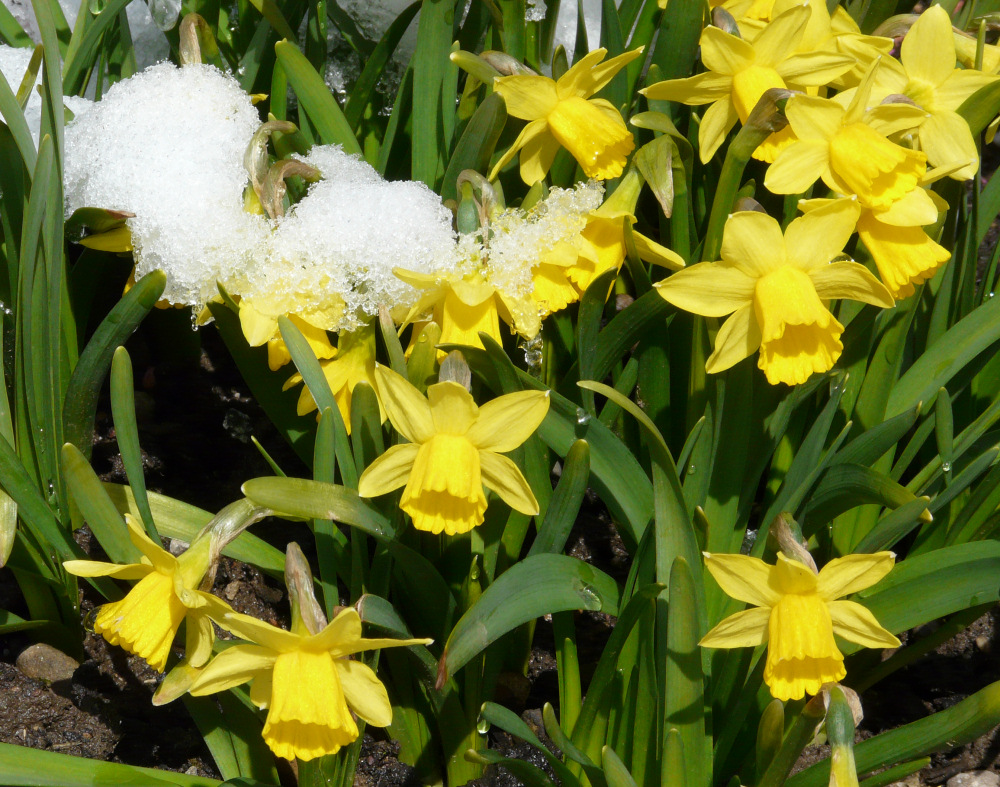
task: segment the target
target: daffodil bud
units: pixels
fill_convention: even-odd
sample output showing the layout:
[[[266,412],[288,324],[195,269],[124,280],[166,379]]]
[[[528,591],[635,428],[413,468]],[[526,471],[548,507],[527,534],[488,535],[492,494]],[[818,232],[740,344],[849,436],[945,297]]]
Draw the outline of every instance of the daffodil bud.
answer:
[[[712,9],[712,25],[729,34],[741,38],[738,25],[734,17],[724,8],[720,6]]]
[[[482,53],[479,57],[494,68],[502,75],[538,75],[535,71],[511,56],[501,51],[487,50]]]
[[[439,382],[451,381],[462,385],[467,391],[471,389],[471,371],[462,354],[459,350],[454,350],[448,354],[441,365],[439,372]]]
[[[206,21],[202,16],[196,13],[188,13],[182,20],[179,30],[179,59],[182,66],[192,64],[203,64],[203,53],[211,58],[218,54],[218,48],[211,30]]]
[[[839,685],[831,685],[829,689],[829,703],[825,723],[827,739],[831,746],[831,769],[829,787],[858,787],[858,780],[853,749],[855,730],[855,720],[849,700]]]

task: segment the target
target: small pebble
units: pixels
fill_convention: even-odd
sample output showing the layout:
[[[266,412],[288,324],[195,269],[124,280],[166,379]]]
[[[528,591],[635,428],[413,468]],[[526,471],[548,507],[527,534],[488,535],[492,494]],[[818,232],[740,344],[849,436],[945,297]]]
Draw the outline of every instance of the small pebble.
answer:
[[[42,643],[37,643],[27,648],[17,657],[16,664],[19,670],[28,677],[52,682],[72,678],[75,671],[80,665],[76,660],[49,645]]]
[[[947,787],[1000,787],[1000,777],[995,773],[988,771],[973,771],[959,774],[951,778],[947,782]]]

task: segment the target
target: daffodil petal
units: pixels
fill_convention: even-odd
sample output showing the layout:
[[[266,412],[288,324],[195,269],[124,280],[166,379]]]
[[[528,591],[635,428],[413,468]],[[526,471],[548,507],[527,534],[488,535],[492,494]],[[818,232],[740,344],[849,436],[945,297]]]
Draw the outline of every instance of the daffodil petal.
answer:
[[[841,638],[868,648],[894,648],[900,646],[900,641],[890,632],[880,625],[872,613],[866,607],[851,601],[839,600],[828,603],[834,633]]]
[[[218,654],[201,672],[188,691],[194,696],[201,696],[216,693],[245,683],[253,678],[256,673],[271,668],[278,654],[262,646],[249,644],[230,647]]]
[[[186,615],[185,660],[193,667],[197,668],[203,666],[211,656],[215,637],[214,630],[211,620],[208,616],[199,612],[194,612]]]
[[[743,211],[731,215],[725,224],[721,249],[722,258],[729,264],[738,268],[752,278],[759,278],[786,263],[785,240],[778,222],[766,214],[754,211]]]
[[[655,285],[661,297],[677,307],[702,316],[717,317],[726,315],[744,306],[753,299],[755,281],[743,271],[731,265],[717,262],[705,262],[687,267]]]
[[[263,314],[253,307],[252,302],[244,299],[240,304],[239,313],[240,325],[248,344],[253,347],[262,345],[274,337],[278,332],[278,326],[277,319]]]
[[[535,75],[514,75],[495,78],[494,90],[501,95],[505,102],[507,113],[514,117],[531,121],[540,119],[545,117],[558,100],[555,80],[547,77]]]
[[[541,133],[526,139],[522,147],[519,160],[520,174],[523,181],[528,184],[532,184],[545,178],[561,146],[559,140],[548,134]]]
[[[802,36],[811,13],[808,6],[802,5],[788,10],[773,18],[753,42],[753,50],[756,56],[756,65],[775,67],[787,60],[786,56],[796,48]]]
[[[548,126],[544,120],[533,120],[526,124],[512,145],[496,163],[490,173],[489,180],[495,180],[498,174],[508,163],[514,159],[520,149],[530,140],[536,136],[547,132]]]
[[[387,494],[405,485],[408,479],[420,445],[413,443],[394,445],[378,457],[363,471],[358,483],[358,495],[367,498]]]
[[[794,95],[787,102],[786,115],[795,135],[801,140],[829,140],[842,126],[845,113],[844,109],[834,102],[827,99],[804,95]]]
[[[283,651],[293,649],[299,644],[300,636],[276,627],[250,616],[234,612],[229,612],[214,621],[223,628],[240,638],[257,643],[273,651]]]
[[[587,98],[601,90],[620,70],[640,56],[644,50],[643,46],[634,50],[625,52],[602,63],[590,65],[589,62],[597,52],[607,52],[600,49],[589,54],[569,69],[557,82],[557,89],[561,98],[571,95]]]
[[[973,69],[955,69],[943,84],[939,84],[935,92],[935,109],[955,111],[969,98],[981,89],[996,82],[999,77],[995,74],[989,74]]]
[[[369,724],[379,727],[385,727],[392,723],[392,708],[385,688],[374,672],[366,665],[358,661],[343,659],[336,659],[335,664],[343,692],[349,707],[362,719]]]
[[[767,641],[768,633],[768,622],[771,611],[769,607],[756,607],[733,614],[724,619],[707,633],[699,642],[701,647],[722,648],[755,647]]]
[[[939,213],[938,208],[929,192],[923,188],[914,188],[903,197],[891,203],[887,208],[874,211],[874,215],[880,223],[901,227],[920,227],[932,224],[937,221]]]
[[[480,454],[480,463],[482,479],[485,486],[498,494],[511,508],[528,515],[536,515],[539,510],[537,501],[527,481],[515,463],[506,456],[483,450]]]
[[[823,299],[851,299],[890,309],[895,302],[889,290],[864,266],[856,262],[842,261],[814,268],[809,273],[818,296]]]
[[[962,117],[954,112],[938,112],[931,115],[920,127],[918,134],[922,150],[927,154],[928,162],[933,166],[948,164],[952,162],[965,161],[970,162],[951,176],[955,179],[966,180],[975,176],[979,159],[974,140],[968,125]]]
[[[923,12],[904,37],[901,47],[900,56],[902,63],[911,79],[923,81],[935,87],[944,82],[955,68],[956,56],[951,20],[946,10],[939,5],[935,5]]]
[[[810,211],[791,222],[786,229],[784,237],[788,249],[793,250],[790,255],[792,262],[802,270],[810,271],[816,267],[825,265],[842,252],[847,242],[853,233],[861,212],[856,200],[850,199],[842,199]]]
[[[713,26],[709,26],[704,29],[700,39],[701,57],[706,69],[721,75],[732,76],[753,63],[757,57],[754,46],[738,37]]]
[[[478,416],[478,408],[470,393],[461,384],[451,381],[445,381],[429,385],[427,392],[427,399],[430,406],[435,433],[465,434],[476,420]]]
[[[386,366],[376,365],[375,375],[379,397],[391,422],[400,434],[412,443],[422,443],[429,439],[435,432],[432,412],[427,400],[410,382]]]
[[[814,139],[795,141],[779,151],[774,161],[769,167],[765,175],[764,185],[771,192],[777,194],[796,194],[804,192],[823,175],[829,165],[829,146],[825,141]]]
[[[633,239],[638,255],[643,261],[665,267],[671,270],[680,270],[686,266],[684,259],[675,252],[636,231],[633,231]]]
[[[478,418],[466,432],[466,438],[480,450],[504,453],[512,450],[527,440],[538,427],[548,412],[549,398],[547,391],[521,391],[502,396],[483,404],[479,409]]]
[[[720,74],[709,71],[688,78],[668,80],[655,83],[640,91],[650,100],[667,100],[692,105],[708,104],[728,97],[732,90],[732,77],[724,74]]]
[[[85,560],[70,560],[62,562],[64,567],[69,573],[79,577],[99,577],[106,576],[128,580],[138,580],[155,570],[152,566],[143,564],[127,564],[123,565]]]
[[[867,588],[877,583],[891,571],[895,562],[895,555],[889,550],[871,554],[852,554],[831,560],[820,571],[817,582],[817,592],[826,600],[831,601]]]
[[[751,355],[760,348],[761,340],[761,331],[756,319],[752,302],[736,310],[721,326],[717,335],[713,352],[706,362],[705,366],[707,373],[716,373],[726,370]]]
[[[129,514],[125,514],[125,520],[131,542],[150,562],[156,569],[164,573],[173,573],[177,565],[177,559],[163,548],[161,544],[153,541],[139,522]]]
[[[773,568],[760,559],[739,554],[717,553],[704,553],[705,566],[724,592],[735,599],[761,607],[771,607],[780,600],[780,593],[769,585]]]
[[[738,119],[738,114],[732,100],[728,97],[714,102],[705,112],[699,130],[699,155],[702,163],[707,163],[723,143],[727,135],[736,123]]]
[[[805,87],[822,86],[828,84],[850,70],[856,62],[853,58],[845,56],[820,52],[813,52],[790,57],[775,67],[780,76],[791,85]]]

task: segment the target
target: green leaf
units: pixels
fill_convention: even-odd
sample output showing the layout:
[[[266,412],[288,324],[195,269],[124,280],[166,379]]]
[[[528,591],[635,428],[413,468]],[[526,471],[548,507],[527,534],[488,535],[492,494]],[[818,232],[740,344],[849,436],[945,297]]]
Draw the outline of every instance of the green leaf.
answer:
[[[624,764],[611,747],[605,746],[602,750],[602,763],[605,777],[609,787],[638,787],[635,781]]]
[[[446,169],[441,189],[442,200],[457,199],[458,195],[456,184],[459,174],[467,168],[482,173],[486,172],[498,140],[507,120],[506,106],[499,94],[492,93],[485,98],[472,116],[456,146]]]
[[[111,401],[115,434],[126,472],[140,515],[138,520],[143,523],[147,532],[154,541],[159,539],[150,509],[144,479],[144,473],[135,412],[132,363],[125,347],[119,347],[115,352],[112,364],[111,383]]]
[[[870,610],[883,627],[896,633],[967,608],[1000,600],[1000,587],[996,580],[1000,573],[1000,541],[983,541],[945,547],[923,554],[910,557],[895,566],[892,572],[876,586],[853,598]],[[845,642],[844,654],[859,650],[858,646]]]
[[[895,508],[915,500],[916,496],[888,477],[871,468],[853,464],[838,464],[828,468],[820,480],[805,507],[805,514],[812,528],[824,524],[844,512],[862,504],[876,503],[882,506]]]
[[[243,484],[242,492],[254,503],[272,509],[276,515],[300,519],[331,519],[360,529],[379,540],[392,540],[394,532],[391,522],[372,503],[358,496],[357,492],[346,487],[304,479],[292,478],[263,477],[249,480]]]
[[[121,299],[102,322],[83,351],[69,381],[63,411],[65,439],[74,445],[86,456],[90,456],[98,397],[117,347],[123,344],[159,299],[165,287],[166,277],[162,271],[153,271],[142,278]]]
[[[190,543],[201,529],[213,519],[212,513],[170,497],[151,492],[147,494],[151,511],[160,533],[165,537],[178,539]],[[274,576],[284,576],[284,553],[249,532],[244,531],[222,551],[224,555],[253,565]],[[120,514],[128,513],[136,518],[140,514],[131,489],[123,485],[105,482],[104,489]]]
[[[532,730],[519,716],[506,708],[493,702],[484,702],[480,711],[480,719],[532,745],[542,753],[564,787],[575,787],[580,784],[579,780],[562,761],[549,751]]]
[[[323,79],[316,71],[306,58],[291,42],[281,41],[274,46],[279,63],[286,73],[300,103],[300,108],[305,110],[310,122],[317,132],[322,144],[340,144],[346,153],[362,154],[362,151],[351,126]]]
[[[543,519],[528,554],[553,553],[562,553],[573,526],[577,519],[588,485],[590,474],[590,452],[588,443],[584,440],[578,440],[573,443],[565,458],[560,479],[553,493]]]
[[[170,784],[179,787],[216,787],[221,784],[218,780],[159,770],[98,761],[4,743],[0,743],[0,770],[3,774],[3,783],[9,787],[165,787]]]
[[[422,181],[432,188],[436,187],[438,175],[445,169],[443,162],[451,143],[455,122],[455,90],[445,89],[457,79],[457,67],[449,60],[456,0],[422,0],[418,26],[417,44],[411,62],[413,73],[412,91],[413,95],[411,148],[411,176],[413,180]]]
[[[140,553],[130,540],[125,522],[84,455],[72,443],[66,443],[62,451],[62,468],[70,494],[104,550],[114,563],[124,564],[139,562]]]
[[[957,112],[967,122],[974,138],[979,136],[1000,112],[1000,82],[994,81],[981,88],[970,96],[958,107]]]
[[[484,765],[497,765],[506,769],[520,782],[529,787],[555,787],[555,783],[550,780],[543,770],[523,760],[506,758],[492,750],[485,750],[477,751],[470,749],[465,754],[467,760]]]
[[[99,14],[84,25],[78,24],[63,59],[63,88],[66,95],[74,95],[80,93],[96,58],[97,50],[105,34],[118,17],[130,0],[108,0]]]
[[[31,39],[4,4],[0,3],[0,35],[6,44],[13,47],[30,47],[34,44]]]
[[[912,408],[921,402],[926,408],[931,405],[939,390],[969,364],[977,360],[995,343],[1000,340],[1000,297],[989,300],[950,328],[944,335],[922,354],[900,378],[893,388],[888,401],[886,416],[892,417]]]
[[[927,516],[929,497],[919,497],[902,505],[885,515],[852,549],[852,553],[872,553],[889,549],[919,525],[928,521]]]
[[[441,662],[444,676],[453,674],[500,637],[520,625],[546,614],[563,611],[588,609],[617,615],[619,600],[619,590],[614,580],[603,572],[575,558],[561,555],[541,554],[526,558],[509,569],[484,591],[481,597],[459,620],[448,639]]]

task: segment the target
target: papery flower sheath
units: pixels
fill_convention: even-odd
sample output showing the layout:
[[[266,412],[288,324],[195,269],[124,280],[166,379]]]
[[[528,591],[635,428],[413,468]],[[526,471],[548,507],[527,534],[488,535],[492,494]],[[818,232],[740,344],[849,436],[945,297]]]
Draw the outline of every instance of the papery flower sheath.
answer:
[[[839,682],[847,675],[835,636],[871,648],[899,647],[899,640],[879,624],[870,611],[860,604],[841,598],[877,583],[891,571],[896,557],[890,551],[873,554],[849,555],[832,560],[817,575],[807,566],[778,553],[776,565],[770,565],[757,558],[733,554],[705,554],[706,567],[726,594],[754,606],[724,619],[701,639],[700,646],[718,648],[753,647],[767,642],[768,650],[763,678],[773,696],[781,700],[800,699],[806,694],[816,695],[824,683]]]
[[[840,338],[843,328],[824,303],[830,299],[847,298],[887,308],[894,304],[891,294],[862,264],[836,259],[853,232],[861,211],[854,200],[841,200],[792,221],[783,235],[777,220],[757,211],[732,214],[725,225],[720,260],[689,266],[656,285],[661,296],[677,307],[705,316],[719,317],[732,313],[718,331],[714,351],[705,364],[709,373],[721,372],[760,349],[759,365],[770,383],[801,384],[815,372],[829,371],[844,350]]]
[[[197,589],[212,563],[210,536],[197,539],[177,558],[154,542],[131,516],[125,515],[130,539],[143,556],[140,563],[120,565],[86,560],[66,560],[63,565],[70,574],[85,577],[105,576],[139,581],[124,598],[101,606],[94,620],[94,630],[111,643],[143,658],[160,673],[164,670],[171,645],[183,620],[187,619],[186,656],[187,662],[197,667],[207,661],[211,653],[214,636],[206,608],[213,597]]]
[[[457,382],[447,381],[429,385],[426,398],[403,377],[381,365],[376,368],[377,391],[393,426],[409,442],[394,446],[368,466],[359,480],[358,493],[364,497],[380,496],[405,485],[399,507],[411,516],[415,528],[435,533],[461,534],[482,523],[487,505],[483,485],[495,492],[511,507],[530,516],[538,513],[538,504],[528,483],[513,461],[502,455],[523,443],[534,432],[549,410],[548,392],[525,391],[504,395],[478,408],[470,393]]]
[[[588,178],[609,179],[621,175],[628,156],[634,147],[634,141],[617,108],[605,99],[590,98],[607,84],[618,72],[642,53],[642,47],[601,63],[608,51],[602,48],[589,53],[557,80],[541,75],[515,75],[495,78],[495,89],[504,99],[508,112],[511,116],[529,121],[511,147],[495,166],[490,176],[491,180],[520,150],[520,175],[529,186],[545,177],[560,146],[565,147],[579,163]]]
[[[392,722],[392,710],[385,688],[371,668],[349,656],[364,650],[431,643],[426,639],[367,639],[362,637],[360,617],[352,607],[344,610],[317,634],[295,633],[278,628],[246,615],[229,612],[216,621],[221,627],[254,644],[242,644],[227,648],[213,659],[200,673],[188,691],[195,696],[211,694],[252,681],[249,698],[259,707],[269,709],[262,735],[272,751],[282,758],[307,760],[334,753],[357,738],[359,731],[352,712],[369,724],[383,728]]]

